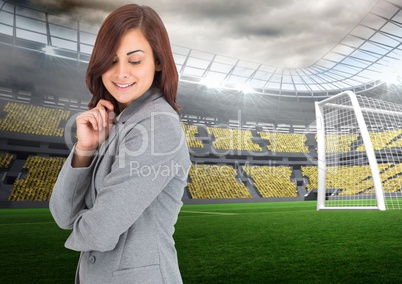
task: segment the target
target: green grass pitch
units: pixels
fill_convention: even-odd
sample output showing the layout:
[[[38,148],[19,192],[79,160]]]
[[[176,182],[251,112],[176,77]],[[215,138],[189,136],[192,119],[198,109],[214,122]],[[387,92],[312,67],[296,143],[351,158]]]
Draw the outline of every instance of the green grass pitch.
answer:
[[[402,275],[402,210],[376,211],[316,211],[316,202],[272,202],[270,203],[255,203],[208,205],[183,205],[176,227],[175,238],[181,271],[184,283],[366,283],[401,283]],[[64,248],[63,244],[70,232],[59,229],[53,220],[48,209],[0,209],[0,283],[73,283],[79,253]]]

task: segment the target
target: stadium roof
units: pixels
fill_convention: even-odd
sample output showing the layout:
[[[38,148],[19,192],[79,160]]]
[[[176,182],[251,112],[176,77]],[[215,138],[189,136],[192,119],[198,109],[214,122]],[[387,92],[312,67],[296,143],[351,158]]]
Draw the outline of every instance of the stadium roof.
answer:
[[[395,1],[379,1],[367,15],[335,46],[325,55],[312,65],[302,68],[284,68],[251,62],[181,46],[172,45],[177,68],[182,82],[202,84],[216,88],[232,89],[275,96],[292,97],[310,97],[319,98],[326,97],[346,89],[358,92],[364,92],[380,84],[386,79],[396,77],[401,73],[402,47],[402,17],[401,6]],[[32,49],[59,57],[88,62],[98,27],[89,25],[72,19],[62,17],[33,9],[12,4],[6,1],[0,1],[0,33],[14,38],[9,44],[28,49]]]
[[[310,97],[325,97],[347,89],[357,92],[366,91],[376,86],[385,80],[392,79],[402,73],[402,17],[401,6],[387,1],[380,1],[373,8],[337,45],[315,63],[303,68],[283,68],[245,61],[181,47],[174,47],[176,60],[181,76],[181,80],[237,89],[243,89],[268,95]]]

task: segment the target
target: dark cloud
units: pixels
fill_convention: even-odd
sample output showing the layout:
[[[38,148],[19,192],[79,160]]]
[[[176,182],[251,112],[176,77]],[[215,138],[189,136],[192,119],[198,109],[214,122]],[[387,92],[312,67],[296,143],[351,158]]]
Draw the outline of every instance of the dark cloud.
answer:
[[[370,10],[379,1],[375,0],[361,0],[357,1],[343,0],[254,0],[246,1],[228,0],[224,1],[208,0],[203,1],[195,0],[139,0],[138,4],[148,5],[156,10],[162,18],[169,32],[172,44],[250,61],[271,65],[286,67],[304,67],[313,63],[323,56],[343,38]],[[105,0],[91,0],[86,1],[76,0],[22,0],[17,2],[28,6],[46,10],[52,13],[70,17],[99,26],[109,12],[128,2],[124,0],[109,1]]]
[[[96,25],[100,25],[108,13],[109,13],[118,7],[122,5],[121,1],[90,0],[86,1],[76,0],[60,0],[62,1],[54,0],[11,0],[9,2],[40,10],[45,11],[52,14],[63,16],[82,21],[92,24]]]
[[[262,1],[206,1],[199,2],[190,1],[183,5],[177,1],[169,8],[157,6],[160,10],[171,36],[172,43],[179,45],[265,64],[286,67],[302,67],[312,64],[324,55],[342,39],[369,11],[376,4],[378,0],[362,0],[358,1],[336,0],[315,0],[293,1],[260,0]],[[172,11],[177,8],[177,12]]]
[[[32,8],[40,9],[45,10],[50,13],[62,14],[67,15],[74,17],[74,14],[80,9],[91,9],[103,11],[110,11],[114,9],[120,5],[118,4],[113,4],[117,2],[112,1],[94,0],[87,1],[71,0],[60,0],[62,1],[54,0],[10,0],[10,2],[25,6]]]

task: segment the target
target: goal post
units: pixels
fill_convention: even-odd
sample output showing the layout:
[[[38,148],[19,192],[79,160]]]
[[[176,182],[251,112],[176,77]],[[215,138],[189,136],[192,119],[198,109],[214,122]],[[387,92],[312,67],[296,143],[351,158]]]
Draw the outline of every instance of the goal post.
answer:
[[[377,210],[400,209],[399,201],[401,197],[402,179],[402,106],[397,104],[358,95],[349,90],[315,103],[317,130],[317,210],[330,209],[372,209]]]

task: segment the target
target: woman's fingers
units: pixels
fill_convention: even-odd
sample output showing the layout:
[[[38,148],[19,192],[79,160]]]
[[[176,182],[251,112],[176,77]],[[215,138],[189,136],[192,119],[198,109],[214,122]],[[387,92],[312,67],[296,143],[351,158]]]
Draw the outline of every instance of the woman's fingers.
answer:
[[[113,104],[109,101],[101,99],[98,103],[96,109],[98,109],[102,119],[102,125],[100,128],[101,130],[103,125],[104,128],[105,126],[106,128],[113,118],[113,116],[110,116],[110,113],[113,113],[114,108]]]
[[[102,128],[106,127],[108,122],[108,115],[106,109],[102,106],[96,108],[98,112],[99,116],[99,122],[98,120],[99,126],[99,130],[102,130]]]
[[[115,116],[113,111],[114,107],[112,103],[108,101],[104,100],[100,100],[95,108],[92,109],[81,114],[77,117],[77,128],[79,124],[84,127],[89,127],[88,130],[91,129],[95,131],[101,131],[106,128],[108,128],[112,123],[114,116]]]
[[[97,131],[100,130],[99,127],[99,121],[101,120],[101,116],[97,110],[93,110],[83,113],[77,117],[77,122],[83,124],[91,125],[93,129]]]
[[[111,102],[105,100],[101,100],[96,107],[92,109],[82,113],[76,118],[78,143],[80,149],[94,150],[108,137],[109,131],[112,125],[112,121],[114,117],[113,106]]]
[[[113,106],[112,102],[102,99],[98,102],[97,107],[103,106],[101,107],[103,107],[109,111],[113,111],[114,109],[114,104]]]

